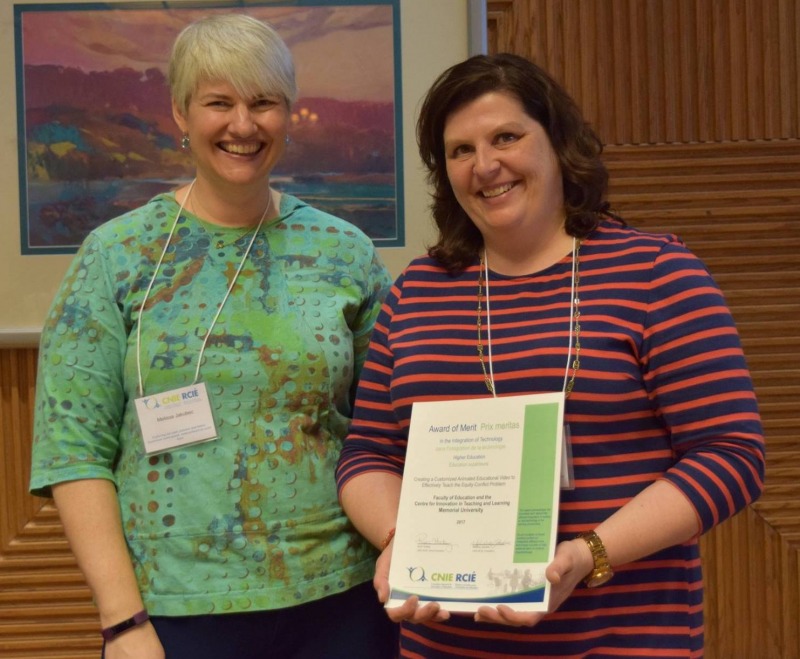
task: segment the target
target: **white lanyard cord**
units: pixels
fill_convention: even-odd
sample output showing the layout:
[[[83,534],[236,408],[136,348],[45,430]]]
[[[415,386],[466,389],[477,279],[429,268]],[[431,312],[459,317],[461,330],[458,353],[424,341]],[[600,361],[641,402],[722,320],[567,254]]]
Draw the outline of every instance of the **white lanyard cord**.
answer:
[[[572,256],[572,263],[569,316],[569,340],[562,393],[566,394],[566,390],[569,373],[573,347],[574,313],[577,302],[575,296],[577,268],[578,267],[576,238],[573,237]],[[484,251],[484,265],[485,271],[484,275],[485,285],[486,317],[487,347],[489,372],[489,376],[492,386],[492,394],[496,399],[497,393],[494,378],[492,353],[489,274],[488,254]]]
[[[139,396],[143,396],[144,392],[141,365],[141,327],[146,303],[172,238],[180,216],[195,184],[196,178],[190,185],[177,213],[152,277],[146,291],[140,309],[136,341]],[[232,291],[248,257],[256,237],[272,204],[271,192],[268,203],[251,237],[242,259],[232,279],[203,340],[198,356],[195,374],[192,384],[197,383],[204,353],[208,340],[224,306]]]

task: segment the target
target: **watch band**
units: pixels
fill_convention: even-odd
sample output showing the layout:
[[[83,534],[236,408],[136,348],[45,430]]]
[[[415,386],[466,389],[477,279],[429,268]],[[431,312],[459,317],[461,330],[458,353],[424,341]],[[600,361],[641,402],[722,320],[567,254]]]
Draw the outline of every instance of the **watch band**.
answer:
[[[125,632],[133,628],[141,625],[149,620],[149,616],[146,610],[142,610],[135,614],[131,617],[107,628],[102,629],[101,633],[102,637],[105,641],[110,641]]]
[[[595,531],[580,533],[577,537],[584,540],[587,544],[590,550],[594,564],[593,568],[585,578],[584,583],[589,587],[596,587],[605,583],[613,577],[614,572],[610,564],[604,544]]]

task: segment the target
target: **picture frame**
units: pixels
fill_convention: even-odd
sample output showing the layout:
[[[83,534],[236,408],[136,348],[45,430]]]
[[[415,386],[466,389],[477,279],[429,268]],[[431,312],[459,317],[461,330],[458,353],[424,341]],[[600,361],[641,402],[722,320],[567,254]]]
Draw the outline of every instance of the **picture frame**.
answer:
[[[427,232],[427,190],[417,161],[413,130],[413,121],[419,100],[432,79],[445,68],[473,52],[485,52],[485,2],[481,0],[445,0],[439,3],[429,3],[424,0],[357,0],[244,3],[196,2],[185,3],[143,2],[15,4],[0,0],[0,24],[7,32],[12,9],[15,37],[13,78],[16,84],[10,85],[8,64],[0,64],[1,86],[14,89],[15,94],[4,94],[0,106],[8,110],[8,99],[12,96],[15,111],[22,115],[32,107],[33,99],[24,85],[25,77],[19,73],[29,63],[22,42],[24,22],[36,12],[54,16],[89,17],[88,12],[137,18],[116,25],[118,38],[127,40],[128,57],[140,57],[130,50],[143,38],[142,25],[148,25],[147,42],[154,42],[156,32],[173,33],[159,36],[165,44],[170,44],[181,21],[174,18],[179,13],[188,22],[204,11],[245,11],[273,23],[293,50],[298,70],[298,81],[303,99],[302,57],[296,52],[306,47],[299,38],[294,41],[281,31],[281,20],[300,11],[307,20],[315,11],[350,11],[362,18],[383,16],[383,37],[373,36],[379,42],[391,33],[392,49],[388,57],[391,61],[391,136],[395,143],[392,222],[384,224],[373,239],[393,273],[422,251]],[[13,213],[13,197],[7,177],[0,187],[7,194],[9,214],[7,239],[0,248],[0,268],[7,270],[1,278],[0,290],[6,303],[0,312],[0,347],[35,344],[52,297],[77,246],[67,230],[67,243],[43,245],[31,242],[29,160],[30,146],[25,119],[21,116],[15,137],[4,129],[6,142],[14,142],[17,148],[16,163],[7,155],[0,159],[0,173],[8,174],[16,165],[18,217]],[[116,114],[135,127],[141,123],[166,127],[149,135],[150,140],[172,141],[169,155],[176,157],[175,141],[177,133],[169,134],[162,102],[161,117],[144,119],[133,112]],[[313,171],[291,173],[292,183],[306,186],[304,193],[312,196],[309,202],[324,209],[324,195],[314,195],[307,190],[322,182]],[[103,196],[110,200],[113,208],[120,211],[120,199],[131,195],[116,181]],[[62,204],[60,208],[81,221],[86,232],[89,223],[80,205]],[[49,149],[56,143],[66,154],[77,150],[74,140],[58,140],[59,135],[50,135]],[[123,154],[115,153],[116,161],[135,169],[139,163],[125,157],[138,151],[127,148]],[[155,188],[146,180],[137,198],[143,202]],[[83,81],[73,93],[89,96],[90,85]],[[109,132],[100,136],[115,144],[122,142],[120,135]],[[97,212],[93,221],[103,221],[119,214]],[[294,117],[298,123],[309,119],[314,108],[305,108],[308,112]],[[61,230],[82,228],[56,219],[56,224]],[[137,74],[157,78],[154,67],[145,68]],[[61,75],[69,64],[65,61],[54,66]],[[161,20],[151,20],[152,13],[142,18],[142,12],[156,12]],[[105,31],[113,36],[116,30],[106,23]],[[41,38],[47,38],[48,30],[37,28]],[[384,101],[382,125],[386,126],[386,105]],[[19,241],[8,239],[16,230]],[[328,68],[327,77],[333,79],[333,68]],[[359,70],[360,77],[369,79],[365,71]],[[64,20],[58,20],[59,29],[64,30]],[[83,20],[83,24],[91,26],[91,21]],[[332,210],[335,214],[344,215],[342,211]],[[94,35],[98,23],[95,15]],[[44,90],[56,88],[46,84]],[[387,78],[385,60],[383,74]],[[65,52],[54,47],[53,52]],[[296,187],[287,192],[297,193]],[[380,59],[387,60],[385,52]]]
[[[140,3],[15,4],[15,27],[19,152],[21,248],[22,255],[75,253],[90,231],[106,221],[141,206],[156,194],[187,183],[195,176],[191,147],[181,148],[181,136],[172,117],[166,71],[171,45],[183,27],[204,16],[236,11],[270,23],[292,48],[300,94],[291,112],[290,143],[269,177],[271,185],[358,226],[379,246],[398,247],[404,244],[402,179],[401,58],[399,40],[399,0],[370,0],[370,4],[351,0],[323,0],[313,3],[230,4],[208,0],[196,3],[174,3],[144,6]]]

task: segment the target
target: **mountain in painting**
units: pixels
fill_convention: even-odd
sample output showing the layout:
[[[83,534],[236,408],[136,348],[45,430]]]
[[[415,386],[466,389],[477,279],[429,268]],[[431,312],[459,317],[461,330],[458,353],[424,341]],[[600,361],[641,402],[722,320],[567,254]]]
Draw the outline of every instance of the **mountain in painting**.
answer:
[[[70,181],[118,178],[148,178],[171,179],[191,176],[191,159],[179,146],[179,133],[172,118],[167,85],[161,70],[155,68],[142,72],[127,68],[104,72],[85,72],[78,69],[53,65],[25,66],[24,88],[27,173],[32,181]],[[290,145],[275,174],[300,177],[326,173],[357,176],[382,175],[393,179],[395,163],[394,109],[391,103],[349,102],[324,98],[303,98],[293,108]]]

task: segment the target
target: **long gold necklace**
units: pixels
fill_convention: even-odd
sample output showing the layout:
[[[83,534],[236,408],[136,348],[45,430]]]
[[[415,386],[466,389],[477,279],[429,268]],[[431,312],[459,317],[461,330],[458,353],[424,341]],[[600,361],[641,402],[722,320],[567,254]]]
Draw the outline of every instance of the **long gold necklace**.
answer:
[[[484,382],[489,392],[494,395],[495,392],[493,382],[488,373],[485,365],[482,338],[482,305],[483,289],[485,281],[484,274],[484,254],[481,252],[480,263],[480,271],[478,283],[477,304],[477,320],[476,324],[477,330],[477,351],[484,378]]]
[[[580,321],[580,309],[579,286],[580,282],[579,259],[579,253],[581,241],[576,239],[573,248],[570,312],[571,327],[570,339],[574,337],[574,358],[570,363],[571,349],[568,350],[567,372],[572,371],[568,381],[565,380],[564,390],[565,398],[569,397],[574,387],[575,380],[580,367],[580,334],[581,330]],[[477,299],[477,319],[476,323],[477,335],[477,352],[487,390],[492,394],[496,396],[493,378],[487,370],[484,358],[484,348],[482,340],[482,303],[485,287],[488,295],[487,274],[488,267],[486,261],[485,252],[481,252],[480,260]],[[489,320],[489,308],[487,299],[487,325]],[[487,339],[491,352],[491,339],[489,334]],[[570,348],[573,344],[570,340]]]

